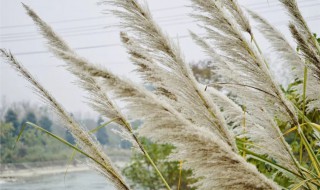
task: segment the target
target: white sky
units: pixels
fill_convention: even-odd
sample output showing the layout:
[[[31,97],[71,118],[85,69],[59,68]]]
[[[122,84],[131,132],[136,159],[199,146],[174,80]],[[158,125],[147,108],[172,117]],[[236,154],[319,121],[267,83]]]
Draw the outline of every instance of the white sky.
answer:
[[[111,26],[117,23],[116,19],[110,15],[104,15],[102,12],[106,5],[97,5],[97,1],[81,0],[0,0],[0,48],[5,48],[10,50],[17,58],[69,111],[76,112],[87,112],[88,108],[84,103],[84,93],[74,83],[74,78],[62,66],[63,62],[53,57],[51,53],[46,53],[46,47],[44,41],[39,34],[31,19],[27,16],[20,2],[22,2],[32,8],[62,36],[69,44],[73,48],[86,48],[77,50],[81,54],[94,62],[105,66],[115,73],[131,78],[135,81],[137,79],[131,71],[133,68],[129,61],[124,49],[121,47],[119,39],[119,29]],[[159,24],[169,35],[176,39],[179,37],[179,43],[187,61],[194,61],[206,58],[199,47],[196,46],[190,38],[186,37],[189,30],[200,33],[199,29],[188,15],[191,9],[186,7],[191,2],[188,0],[147,0],[152,13]],[[0,59],[0,107],[4,99],[8,102],[13,102],[22,100],[26,100],[42,104],[37,97],[28,86],[24,79],[18,76],[16,72]],[[272,23],[276,24],[285,35],[289,37],[290,35],[286,28],[287,17],[277,0],[238,0],[241,4],[256,11],[266,18]],[[312,31],[320,35],[320,0],[298,0],[301,10],[309,25]]]

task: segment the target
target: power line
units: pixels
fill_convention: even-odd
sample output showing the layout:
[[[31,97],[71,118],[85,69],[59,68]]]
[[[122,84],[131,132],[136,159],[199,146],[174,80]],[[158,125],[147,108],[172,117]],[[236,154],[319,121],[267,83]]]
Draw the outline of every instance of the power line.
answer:
[[[59,34],[76,34],[76,32],[94,31],[107,30],[108,28],[117,27],[115,22],[112,27],[104,27],[104,25],[91,25],[95,27],[94,28],[82,29],[78,30],[74,30],[72,31],[73,28],[66,28],[71,30],[69,31],[62,32],[57,29],[56,31],[59,31]],[[7,38],[9,39],[1,40],[5,42],[7,40],[14,40],[14,38],[18,38],[16,39],[28,37],[39,36],[39,33],[35,32],[32,32],[26,35],[25,32],[21,32],[17,33],[13,33],[17,35],[14,35],[12,33],[0,35],[0,39]],[[173,21],[178,21],[180,20],[191,19],[187,17],[183,17],[185,18],[179,18],[167,20],[161,20],[157,22],[160,23],[168,23],[168,24]],[[12,35],[14,36],[2,36],[4,35]],[[34,39],[38,39],[36,38],[31,38]],[[179,16],[181,17],[183,15]],[[184,14],[183,16],[185,16]],[[13,39],[10,39],[11,38]]]
[[[119,44],[105,44],[107,45],[102,45],[88,46],[78,47],[72,49],[78,50],[91,49],[102,48],[109,47],[122,46]],[[43,51],[37,51],[23,52],[13,54],[18,56],[21,55],[39,54],[44,54],[49,53],[51,52],[45,50]]]
[[[49,22],[47,23],[54,24],[64,23],[73,22],[89,20],[102,19],[106,19],[106,17],[104,16],[100,16],[96,17],[91,17],[83,18],[71,19],[61,20]],[[181,6],[177,6],[173,7],[168,7],[166,8],[156,9],[149,12],[160,12],[164,11],[178,9],[185,8],[187,7]],[[34,26],[34,24],[25,24],[21,25],[17,25],[5,26],[0,26],[0,29],[7,29],[12,28],[27,27]]]
[[[77,47],[73,49],[77,50],[94,49],[99,48],[112,47],[121,46],[121,44],[117,44],[115,43],[113,44],[107,44],[103,45],[89,46]],[[20,52],[13,54],[18,56],[21,55],[26,55],[41,54],[45,54],[50,52],[45,50],[43,51],[36,51],[24,52]],[[190,38],[190,35],[181,35],[183,36],[173,37],[170,38],[174,39],[179,39]],[[280,26],[281,25],[285,25],[289,22],[285,21],[281,21],[273,24],[274,25]],[[318,17],[313,17],[311,18],[309,17],[308,21],[313,21],[320,20],[320,16],[316,16]],[[205,34],[201,34],[199,35],[203,35]],[[191,22],[186,22],[189,23]]]
[[[85,36],[92,35],[103,34],[119,32],[119,30],[103,31],[103,28],[102,31],[92,32],[75,33],[75,34],[64,35],[64,37],[70,37]],[[3,40],[0,42],[19,42],[28,41],[32,40],[43,39],[41,36],[40,37],[28,38],[13,39]],[[179,22],[170,23],[162,25],[163,26],[167,26],[188,24],[196,22],[195,20],[191,20],[193,21]],[[320,19],[320,15],[316,15],[314,16],[304,18],[309,20],[307,21],[312,21]],[[285,21],[281,21],[280,23],[288,23]],[[275,25],[279,25],[279,23],[278,21]],[[179,20],[181,19],[176,19]]]
[[[107,28],[105,28],[99,25],[93,25],[89,26],[86,26],[88,27],[92,27],[90,26],[96,27],[94,28],[87,28],[87,30],[85,26],[70,28],[65,28],[65,30],[69,30],[69,32],[68,31],[64,32],[58,32],[60,33],[70,33],[70,35],[65,35],[68,36],[76,36],[89,35],[106,33],[110,33],[115,32],[115,30],[111,31],[103,31]],[[35,37],[39,35],[36,33],[34,33],[34,35],[25,35],[25,33],[16,33],[12,34],[3,34],[6,35],[13,35],[15,34],[17,36],[9,36],[5,37],[10,39],[2,40],[2,42],[8,42],[25,41],[39,39],[41,39],[41,37],[35,38]],[[176,16],[171,16],[163,17],[161,18],[166,18],[168,19],[173,17],[177,17],[186,16],[184,15],[174,15]],[[171,22],[171,21],[189,19],[187,18],[182,18],[184,17],[181,18],[166,20]],[[264,12],[275,12],[279,10],[264,10],[266,11],[261,11]],[[318,5],[320,4],[313,4],[311,5],[306,5],[301,7],[306,7]],[[97,32],[89,32],[83,33],[83,31],[99,31]],[[168,26],[172,25],[181,24],[179,23],[176,23],[172,24],[168,24]],[[76,30],[76,28],[85,28],[85,29]],[[32,38],[24,38],[27,37],[33,37],[31,36],[36,36]],[[178,7],[172,7],[174,9]],[[75,32],[81,32],[79,33],[73,33]],[[314,0],[309,0],[311,1],[306,1],[309,2]],[[162,20],[162,22],[165,21],[165,20]],[[161,8],[160,12],[162,10]],[[161,22],[160,20],[159,23]],[[186,23],[181,23],[184,24]]]
[[[97,17],[90,17],[82,18],[70,19],[54,21],[49,22],[47,23],[54,24],[65,23],[72,22],[83,21],[87,20],[106,19],[106,17],[104,16],[99,16]],[[185,6],[176,6],[174,7],[170,7],[158,9],[151,10],[151,12],[159,12],[178,9],[184,8],[188,8]],[[21,25],[17,25],[5,26],[0,26],[0,29],[6,29],[15,28],[26,27],[35,26],[32,24],[25,24]],[[256,7],[256,9],[263,9],[271,7],[272,6],[263,7],[264,6],[263,3],[260,2],[258,3],[247,4],[248,7],[253,6],[252,8]],[[314,1],[319,1],[317,0],[305,0],[300,2],[301,3],[306,3]],[[271,2],[272,4],[278,2]],[[274,6],[278,5],[277,4],[275,5],[271,5]],[[268,4],[270,4],[269,2]]]
[[[76,50],[95,49],[98,48],[112,47],[121,46],[121,44],[115,43],[113,44],[98,45],[92,46],[87,46],[72,48]],[[45,50],[41,51],[37,51],[21,52],[15,53],[13,54],[17,56],[24,55],[29,55],[38,54],[42,54],[51,53],[48,51]],[[181,36],[171,38],[174,39],[181,39],[188,38],[191,36],[187,35],[183,35]]]
[[[303,8],[312,7],[320,5],[320,3],[314,3],[316,4],[304,5],[299,6],[299,8]],[[283,10],[282,8],[278,8],[280,9],[272,10],[265,10],[260,12],[260,13],[264,13],[269,12],[267,13],[275,12]]]
[[[80,29],[79,31],[86,30],[101,29],[110,28],[105,26],[107,25],[111,25],[112,26],[117,24],[115,23],[106,23],[104,24],[99,24],[83,26],[70,27],[64,28],[57,28],[55,29],[61,33],[64,32],[74,31],[78,31],[78,29]],[[173,17],[174,18],[185,17],[184,19],[189,18],[184,14],[179,14],[175,15],[167,16],[157,18],[157,22],[162,22],[171,21]],[[7,37],[14,37],[15,35],[20,36],[18,35],[38,34],[37,32],[33,31],[29,32],[25,32],[11,33],[0,34],[0,36]]]
[[[74,34],[64,35],[64,37],[74,37],[86,35],[92,35],[101,34],[112,33],[119,32],[119,30],[113,30],[109,31],[105,31],[95,32],[90,32]],[[32,40],[43,39],[40,35],[39,37],[31,38],[23,38],[17,39],[1,40],[0,42],[19,42],[28,41]],[[162,25],[163,26],[181,25],[185,24],[189,24],[197,21],[187,21],[185,22],[180,22],[170,23]]]
[[[267,5],[262,4],[264,3],[261,4],[261,2],[257,3],[253,3],[245,5],[246,6],[250,7],[251,5],[251,8],[263,8],[261,9],[277,6],[282,4],[277,0],[272,2],[267,2],[266,1]],[[314,1],[319,1],[317,0],[305,0],[303,1],[299,1],[298,4],[311,2]]]
[[[107,28],[100,27],[99,28],[93,29],[77,30],[68,32],[64,32],[65,33],[69,33],[69,35],[64,35],[67,36],[75,36],[90,35],[97,34],[108,33],[117,32],[118,30],[105,31],[106,29]],[[17,36],[7,37],[5,37],[10,39],[1,40],[1,42],[7,42],[26,41],[40,39],[42,38],[40,37],[36,37],[40,35],[36,33],[35,33],[34,37],[29,35],[22,35],[23,33],[22,34],[21,32],[21,36]],[[191,19],[187,17],[185,18],[181,17],[183,18],[172,19],[167,21],[167,22],[178,21],[186,19]],[[180,22],[176,23],[171,23],[165,24],[162,26],[179,25],[182,23]],[[275,12],[280,10],[267,10],[263,12]],[[167,23],[163,21],[161,22],[161,21],[159,23]],[[188,22],[184,22],[181,24],[185,24]],[[83,32],[85,31],[93,31],[91,32]],[[61,34],[63,34],[63,32],[59,32]],[[195,21],[191,21],[190,23],[194,22]],[[308,17],[306,18],[310,18],[312,17]],[[320,4],[315,4],[318,5]],[[312,5],[307,5],[310,6]],[[314,15],[317,16],[319,15]],[[76,33],[79,32],[81,33]],[[313,4],[312,6],[314,6]],[[69,29],[71,29],[70,27]],[[28,38],[29,37],[31,38]]]

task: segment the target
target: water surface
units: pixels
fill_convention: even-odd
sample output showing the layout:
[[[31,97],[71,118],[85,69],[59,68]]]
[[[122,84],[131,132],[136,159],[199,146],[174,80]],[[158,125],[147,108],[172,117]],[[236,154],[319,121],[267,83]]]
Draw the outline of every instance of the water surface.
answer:
[[[109,184],[108,184],[105,178],[97,173],[93,171],[82,171],[80,172],[75,172],[67,173],[64,180],[64,173],[52,175],[46,175],[40,176],[21,179],[14,182],[6,182],[0,184],[0,189],[3,190],[65,190],[116,190]]]

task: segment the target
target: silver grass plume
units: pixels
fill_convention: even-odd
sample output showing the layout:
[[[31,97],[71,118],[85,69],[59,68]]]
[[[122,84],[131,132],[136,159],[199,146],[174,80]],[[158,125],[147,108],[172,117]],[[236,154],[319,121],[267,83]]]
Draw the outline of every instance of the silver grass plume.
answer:
[[[95,77],[102,78],[101,84],[106,85],[108,89],[112,90],[116,97],[120,98],[129,102],[128,109],[139,118],[145,118],[145,127],[142,129],[147,129],[147,127],[155,127],[155,129],[160,129],[159,126],[165,126],[169,127],[173,124],[179,121],[183,125],[187,126],[192,125],[186,121],[177,111],[164,102],[163,102],[149,92],[146,91],[125,80],[120,79],[106,70],[89,64],[81,58],[68,52],[62,50],[56,49],[58,55],[69,63],[73,67],[78,69],[91,76]],[[227,187],[222,185],[209,183],[207,183],[213,187],[208,189],[214,188],[217,189],[232,187],[244,189],[278,189],[273,183],[269,181],[262,175],[258,173],[254,167],[244,162],[239,162],[239,167],[237,161],[230,161],[237,167],[228,168],[229,164],[225,165],[219,165],[221,170],[225,172],[225,176],[229,179],[228,182]],[[248,178],[239,181],[238,175],[233,178],[231,177],[234,172],[228,172],[233,169],[245,169],[240,172],[246,171],[243,173],[254,178],[247,183]],[[228,154],[225,156],[219,157],[219,160],[228,158],[229,159],[236,155],[227,144],[221,141],[221,143],[216,143],[218,147],[219,147],[226,152],[230,152],[233,154]],[[192,156],[197,153],[198,147],[196,146],[192,152]],[[200,138],[200,140],[205,140],[202,145],[207,146],[206,139]],[[196,162],[193,163],[194,169],[197,172]],[[230,151],[226,151],[223,146],[227,146]],[[197,173],[202,177],[201,171]],[[150,135],[154,135],[156,134],[151,132]],[[216,180],[222,180],[224,179],[218,178]],[[213,140],[218,138],[214,136]],[[211,182],[211,179],[205,179]],[[167,116],[168,114],[172,117],[171,118]],[[219,152],[222,156],[224,153]],[[213,150],[217,150],[214,146]],[[209,164],[212,162],[209,159]],[[205,168],[209,171],[208,167]]]
[[[320,66],[316,63],[320,63],[320,55],[318,59],[318,57],[316,51],[315,53],[315,49],[311,48],[311,44],[309,43],[307,39],[305,39],[303,35],[299,32],[297,28],[294,24],[290,23],[289,26],[290,31],[293,37],[298,45],[299,50],[301,50],[307,64],[309,68],[311,68],[315,74],[314,76],[319,80],[320,80]]]
[[[78,67],[68,65],[67,69],[79,79],[79,83],[81,87],[87,91],[90,95],[88,104],[95,110],[99,113],[108,118],[112,120],[116,123],[125,128],[126,132],[132,132],[132,128],[128,123],[118,107],[110,98],[108,94],[101,87],[98,83],[97,79],[92,77],[90,74],[84,72]],[[48,42],[49,48],[58,58],[59,56],[59,52],[64,51],[77,56],[77,54],[66,44],[62,38],[57,35],[53,29],[45,22],[31,9],[27,6],[23,5],[26,10],[28,15],[32,18],[35,23],[39,28],[42,34]],[[131,139],[126,139],[133,143],[134,146],[138,143]],[[89,62],[83,58],[80,60],[84,63]],[[77,63],[81,65],[83,63]]]
[[[26,6],[25,7],[28,13],[38,26],[42,33],[44,37],[48,40],[49,44],[49,49],[58,57],[68,62],[68,70],[72,73],[79,78],[80,86],[90,93],[91,97],[90,98],[89,105],[95,110],[99,113],[117,123],[120,127],[120,131],[113,131],[118,135],[132,143],[133,147],[142,152],[151,163],[167,187],[169,189],[170,189],[167,183],[149,155],[142,145],[138,139],[131,126],[131,125],[116,104],[112,101],[108,95],[102,87],[100,87],[104,85],[97,81],[97,72],[104,73],[103,69],[99,69],[91,64],[85,59],[78,56],[53,30],[48,24],[41,20],[41,19],[36,13]],[[72,57],[76,57],[76,60],[70,61],[69,58]],[[64,56],[67,54],[72,56]]]
[[[152,83],[156,88],[156,93],[160,94],[187,118],[192,121],[198,126],[206,126],[210,128],[221,138],[236,150],[234,139],[228,130],[225,122],[220,112],[210,99],[205,91],[198,84],[180,52],[179,47],[172,42],[166,34],[165,35],[154,21],[147,7],[140,4],[135,0],[126,1],[122,0],[107,0],[102,2],[112,5],[117,8],[110,11],[121,19],[121,24],[122,28],[132,34],[132,37],[122,35],[122,40],[129,53],[134,64],[139,67],[137,71],[142,75],[147,83]]]
[[[293,37],[296,41],[305,58],[313,65],[314,72],[317,74],[317,77],[320,81],[320,47],[316,39],[313,35],[309,28],[300,11],[297,4],[296,0],[278,0],[283,4],[292,20],[290,24],[290,30]]]
[[[249,33],[252,37],[252,29],[249,21],[247,17],[244,13],[237,1],[238,0],[221,0],[221,1],[223,5],[230,13],[230,14],[234,20],[235,19],[237,24],[238,24],[242,31]]]
[[[242,107],[237,104],[232,100],[221,92],[211,87],[207,87],[207,90],[210,94],[214,101],[221,109],[223,114],[226,119],[227,123],[231,123],[230,127],[231,129],[237,137],[245,137],[249,139],[249,141],[253,142],[256,146],[248,147],[253,151],[262,155],[266,155],[270,158],[275,160],[282,165],[291,170],[297,172],[296,166],[292,159],[291,154],[291,149],[284,139],[281,132],[277,127],[273,120],[269,117],[265,110],[258,110],[254,113],[245,111]],[[213,62],[220,62],[224,63],[220,56],[216,56],[215,50],[208,44],[198,36],[191,32],[190,34],[199,46],[200,46],[210,55]],[[247,124],[243,126],[243,122],[244,116]],[[262,114],[265,117],[261,117]]]
[[[243,35],[241,31],[226,12],[220,1],[206,0],[192,0],[194,10],[198,12],[192,15],[206,25],[202,27],[207,31],[207,36],[203,40],[195,39],[205,50],[209,56],[214,57],[214,62],[217,68],[217,72],[223,79],[221,82],[213,84],[221,86],[235,94],[237,103],[246,107],[246,112],[250,115],[260,114],[254,119],[259,119],[258,125],[265,123],[263,126],[265,131],[273,131],[269,133],[276,139],[280,139],[282,146],[274,146],[275,150],[282,152],[285,150],[286,154],[282,159],[292,158],[287,166],[299,171],[299,165],[293,156],[292,152],[283,138],[279,138],[282,134],[276,127],[274,122],[270,119],[276,116],[283,121],[287,121],[299,125],[297,114],[292,104],[285,96],[274,79],[268,68],[268,66],[261,55],[246,39]],[[249,134],[251,139],[256,141],[260,138],[270,142],[268,144],[273,144],[273,139],[269,139],[267,133]],[[273,153],[269,156],[275,156]],[[216,47],[213,50],[212,46]]]
[[[261,174],[252,166],[244,161],[242,157],[233,152],[230,146],[221,140],[208,129],[203,127],[196,127],[186,119],[171,106],[150,92],[142,88],[127,80],[117,77],[107,70],[99,68],[95,69],[88,67],[88,65],[83,65],[82,69],[88,69],[85,72],[101,79],[101,84],[108,90],[115,94],[115,98],[127,102],[126,108],[127,108],[131,117],[143,120],[143,125],[139,131],[140,134],[158,141],[162,143],[173,143],[177,148],[177,153],[171,158],[174,160],[186,160],[185,166],[192,168],[197,178],[199,177],[199,181],[198,185],[200,189],[226,189],[230,188],[251,189],[279,189],[276,185]],[[80,57],[73,57],[62,51],[60,55],[66,54],[62,57],[68,57],[69,63],[76,62],[81,62]],[[205,157],[210,155],[209,160]],[[239,178],[240,173],[243,178]],[[206,137],[209,136],[210,140]]]
[[[313,65],[308,64],[304,64],[303,60],[299,56],[296,50],[294,49],[283,35],[267,21],[256,13],[252,11],[247,9],[247,10],[255,21],[258,23],[258,29],[270,43],[274,53],[278,56],[278,60],[285,62],[288,66],[292,68],[292,72],[295,77],[303,81],[304,75],[303,71],[305,66],[313,67]],[[311,111],[315,109],[320,109],[320,93],[318,92],[320,88],[320,81],[315,72],[314,74],[315,68],[312,68],[308,71],[311,72],[308,76],[307,81],[307,89],[306,94],[307,92],[308,106],[308,111]],[[298,94],[302,94],[302,85],[300,85],[298,89],[300,93]]]
[[[266,155],[271,160],[275,160],[279,164],[285,168],[296,173],[298,173],[296,166],[291,156],[291,149],[284,139],[284,138],[276,123],[274,122],[272,118],[267,116],[263,117],[259,117],[262,115],[268,115],[265,110],[260,110],[260,112],[253,114],[248,113],[248,112],[225,95],[219,91],[208,86],[207,90],[211,95],[216,104],[222,109],[228,123],[232,123],[232,129],[238,138],[242,138],[244,137],[248,139],[248,141],[254,144],[253,146],[246,146],[247,149],[258,154],[262,155]],[[286,171],[280,169],[284,174],[291,178],[294,178],[294,176]]]
[[[177,119],[173,119],[170,123],[163,123],[155,128],[147,127],[141,129],[140,134],[144,135],[160,143],[169,143],[174,145],[177,149],[170,155],[170,159],[175,160],[184,160],[184,167],[193,169],[193,176],[199,179],[199,181],[192,185],[202,190],[220,190],[237,189],[241,190],[256,189],[266,190],[273,189],[281,189],[278,186],[257,171],[255,167],[248,163],[241,157],[231,149],[231,147],[221,140],[207,128],[191,125],[181,124]]]
[[[0,49],[1,56],[23,77],[30,83],[35,91],[50,107],[59,117],[63,121],[64,125],[72,134],[76,140],[78,146],[85,152],[89,155],[95,166],[99,171],[111,181],[114,187],[120,190],[128,190],[129,188],[126,184],[116,168],[113,165],[107,155],[104,154],[103,150],[95,140],[92,136],[90,136],[88,131],[86,130],[71,117],[64,109],[37,80],[19,63],[11,53],[4,50]]]
[[[153,138],[158,135],[163,139],[162,143],[171,142],[166,140],[169,131],[166,128],[179,131],[180,135],[185,134],[184,137],[188,134],[189,128],[193,130],[200,130],[195,127],[168,104],[144,89],[143,89],[129,81],[120,78],[114,75],[106,69],[90,65],[80,57],[65,51],[56,50],[61,58],[68,62],[71,66],[79,69],[93,77],[96,77],[101,79],[99,84],[104,86],[107,90],[115,94],[115,98],[120,98],[128,103],[127,107],[132,117],[135,118],[141,119],[145,122],[140,132],[140,133]],[[211,145],[212,151],[216,150],[218,154],[215,158],[218,165],[211,165],[212,161],[211,159],[205,160],[202,153],[195,158],[198,153],[199,148],[195,145],[191,148],[188,143],[184,148],[191,152],[189,154],[190,159],[188,159],[184,156],[180,159],[187,160],[194,159],[189,166],[191,168],[196,172],[195,177],[206,177],[197,185],[208,184],[208,186],[204,186],[203,189],[222,189],[232,187],[240,187],[241,189],[245,189],[257,187],[263,189],[278,189],[273,183],[257,172],[255,168],[243,160],[239,162],[237,159],[242,159],[241,157],[237,157],[236,153],[232,152],[230,147],[219,139],[215,145],[207,143],[208,141],[200,136],[199,140],[203,141],[202,145],[207,146]],[[203,171],[215,171],[218,173],[224,170],[225,178],[212,179],[204,176]],[[241,172],[241,176],[248,176],[241,180],[236,176],[232,177],[238,170]],[[222,185],[223,182],[219,183],[220,180],[224,180],[229,181],[227,186]],[[225,164],[220,164],[222,158],[224,160],[229,159]],[[181,132],[179,127],[187,126],[181,134]],[[211,150],[205,154],[215,155]],[[199,162],[195,161],[201,157],[203,161]],[[198,167],[197,163],[203,163],[202,167]],[[215,142],[218,137],[214,136],[212,140]],[[163,132],[161,133],[155,130],[160,130],[164,128]],[[206,129],[203,129],[206,133],[210,132]],[[216,146],[223,146],[217,150]],[[230,151],[226,151],[224,147],[227,147]],[[185,152],[183,148],[180,152]],[[232,163],[232,168],[228,165]],[[205,150],[205,146],[201,149]],[[222,154],[219,150],[223,150]],[[247,182],[248,179],[253,179],[251,180]],[[218,183],[213,183],[214,180]],[[202,130],[198,133],[201,134]]]
[[[238,96],[241,104],[247,107],[249,111],[253,113],[264,107],[269,112],[271,116],[277,115],[284,121],[289,121],[297,123],[297,115],[292,104],[286,98],[270,72],[267,65],[264,61],[263,58],[246,39],[238,28],[226,13],[220,2],[211,0],[206,1],[202,0],[192,0],[194,9],[199,13],[194,13],[194,17],[207,25],[202,27],[207,31],[207,35],[204,39],[208,41],[210,45],[218,47],[218,51],[210,52],[224,61],[216,62],[218,72],[224,79],[224,82],[215,84],[218,85],[223,86]],[[266,97],[263,99],[260,97]]]

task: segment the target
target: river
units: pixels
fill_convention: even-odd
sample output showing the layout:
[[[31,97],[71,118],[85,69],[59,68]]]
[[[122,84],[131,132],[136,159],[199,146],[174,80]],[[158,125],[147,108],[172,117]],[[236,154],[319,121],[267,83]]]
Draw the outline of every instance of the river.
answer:
[[[102,176],[93,171],[82,171],[80,172],[71,172],[66,175],[63,173],[52,175],[46,175],[34,177],[20,179],[16,181],[12,182],[1,182],[0,187],[1,190],[115,190],[111,185],[107,183],[106,179]]]

